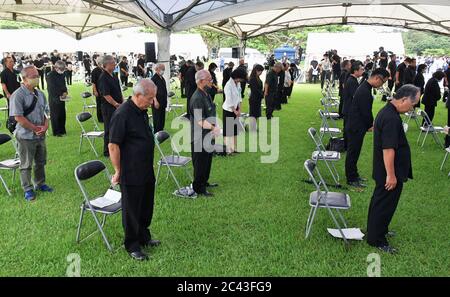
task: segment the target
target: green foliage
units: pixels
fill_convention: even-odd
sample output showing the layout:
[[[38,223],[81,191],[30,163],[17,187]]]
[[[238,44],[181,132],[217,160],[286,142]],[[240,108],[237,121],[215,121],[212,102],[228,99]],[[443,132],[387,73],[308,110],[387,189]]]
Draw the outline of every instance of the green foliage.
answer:
[[[450,37],[431,33],[411,30],[407,32],[403,33],[403,41],[404,39],[406,53],[409,55],[424,55],[439,56],[450,55]]]
[[[0,29],[34,29],[45,28],[42,26],[37,24],[21,22],[6,20],[0,20]]]

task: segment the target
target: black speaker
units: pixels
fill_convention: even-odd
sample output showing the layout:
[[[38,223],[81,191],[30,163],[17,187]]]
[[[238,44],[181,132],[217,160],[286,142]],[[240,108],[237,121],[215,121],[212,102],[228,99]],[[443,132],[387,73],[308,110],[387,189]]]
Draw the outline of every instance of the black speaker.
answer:
[[[78,61],[82,61],[83,59],[83,53],[84,52],[80,51],[75,52],[77,53],[77,57]]]
[[[232,58],[235,59],[239,59],[240,57],[240,48],[236,47],[232,48]]]
[[[145,45],[145,49],[146,63],[151,62],[151,63],[155,63],[157,62],[156,58],[155,43],[153,42],[146,42]]]

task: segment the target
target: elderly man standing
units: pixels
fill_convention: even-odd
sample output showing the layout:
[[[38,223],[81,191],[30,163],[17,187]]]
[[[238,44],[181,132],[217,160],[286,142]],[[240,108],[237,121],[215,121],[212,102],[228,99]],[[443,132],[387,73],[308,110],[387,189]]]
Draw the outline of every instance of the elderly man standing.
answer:
[[[277,95],[278,89],[278,76],[281,71],[282,71],[283,67],[281,63],[277,62],[269,72],[266,77],[264,89],[264,95],[266,103],[266,116],[269,121],[273,116],[273,112],[275,108],[275,100]]]
[[[154,103],[157,87],[150,79],[141,79],[133,89],[133,96],[118,108],[111,119],[110,128],[110,141],[109,146],[110,156],[115,172],[112,178],[112,184],[120,183],[122,198],[122,219],[125,235],[124,245],[127,251],[133,259],[141,261],[149,259],[147,254],[142,251],[142,247],[157,246],[161,242],[157,240],[153,240],[149,228],[152,220],[154,203],[155,177],[153,168],[154,150],[154,140],[149,121],[147,110]]]
[[[116,66],[116,59],[112,56],[108,55],[103,58],[103,66],[104,70],[99,79],[98,84],[98,89],[103,99],[102,102],[102,113],[104,124],[104,156],[109,158],[109,151],[108,147],[109,139],[109,131],[110,121],[113,114],[116,109],[121,105],[123,101],[123,97],[120,85],[119,79],[113,73]]]
[[[212,86],[212,77],[208,70],[199,70],[195,75],[195,80],[197,84],[197,89],[193,94],[191,99],[189,108],[190,112],[191,130],[191,145],[192,159],[194,170],[194,175],[193,188],[196,193],[211,198],[213,194],[207,191],[207,187],[216,187],[217,184],[208,184],[212,164],[213,150],[213,138],[218,136],[221,133],[216,124],[216,107],[206,89]]]
[[[396,93],[392,101],[387,103],[385,107],[380,110],[375,120],[374,129],[373,178],[376,184],[370,204],[368,213],[367,238],[368,244],[388,253],[394,254],[398,251],[389,244],[385,236],[392,236],[396,233],[389,231],[389,225],[397,207],[402,190],[404,182],[412,178],[411,152],[400,115],[401,114],[414,110],[414,106],[418,103],[420,96],[420,89],[412,85],[403,85]]]
[[[66,66],[65,62],[60,60],[55,63],[54,69],[47,76],[47,82],[49,99],[50,111],[50,116],[52,127],[53,135],[57,137],[61,137],[66,134],[66,130],[65,126],[66,120],[66,115],[65,102],[61,99],[65,99],[68,93],[66,85],[65,76],[65,70]]]
[[[157,64],[155,67],[155,74],[151,78],[157,87],[157,92],[156,96],[157,102],[152,108],[153,121],[154,131],[155,133],[164,130],[166,110],[167,106],[167,89],[166,82],[163,76],[165,71],[165,67],[164,64]]]
[[[0,77],[2,88],[5,96],[7,100],[9,107],[9,101],[11,96],[14,92],[15,91],[20,88],[20,83],[18,82],[17,75],[14,70],[14,59],[11,57],[6,57],[4,60],[4,65],[5,67],[3,71],[1,72]]]
[[[30,202],[36,198],[35,189],[45,192],[51,192],[54,190],[45,184],[45,167],[47,154],[45,136],[48,126],[48,121],[46,114],[48,107],[45,96],[40,90],[36,89],[39,84],[40,75],[34,65],[24,67],[22,71],[23,85],[12,94],[10,116],[13,116],[17,122],[16,129],[14,133],[18,143],[18,149],[20,161],[20,174],[22,187],[25,193],[25,199]],[[34,163],[34,188],[31,179],[32,164]]]

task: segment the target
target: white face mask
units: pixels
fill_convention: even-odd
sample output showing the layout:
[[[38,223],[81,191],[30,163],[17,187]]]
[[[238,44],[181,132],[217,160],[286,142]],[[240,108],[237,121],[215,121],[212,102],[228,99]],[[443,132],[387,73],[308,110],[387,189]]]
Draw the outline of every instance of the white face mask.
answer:
[[[161,72],[160,70],[160,75],[163,76],[164,76],[165,71],[163,69]]]
[[[55,71],[59,74],[64,74],[64,71],[58,70]]]
[[[28,79],[29,84],[33,87],[37,87],[39,84],[39,78],[34,78],[32,79]]]

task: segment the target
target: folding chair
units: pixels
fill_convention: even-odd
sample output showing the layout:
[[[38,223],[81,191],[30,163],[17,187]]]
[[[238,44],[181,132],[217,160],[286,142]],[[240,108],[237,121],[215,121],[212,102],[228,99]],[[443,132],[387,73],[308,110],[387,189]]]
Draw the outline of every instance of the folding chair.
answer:
[[[446,152],[442,163],[440,168],[441,172],[447,159],[449,154],[450,154],[450,146],[445,149]]]
[[[165,166],[168,170],[166,180],[170,174],[174,181],[177,186],[177,190],[181,188],[180,184],[174,174],[171,168],[179,168],[184,167],[191,181],[194,179],[188,169],[188,165],[191,161],[190,157],[181,156],[175,146],[172,142],[171,138],[168,132],[164,131],[160,131],[155,134],[155,143],[161,157],[158,163],[158,167],[156,177],[156,186],[158,183],[159,175],[162,167]],[[171,147],[171,154],[166,156],[163,152],[161,146],[166,140],[169,140]]]
[[[91,93],[89,92],[83,92],[81,95],[81,96],[83,99],[83,112],[88,111],[90,110],[95,111],[97,107],[96,108],[96,103],[95,103]],[[88,101],[89,99],[91,102],[90,104]]]
[[[420,129],[421,125],[418,118],[420,115],[421,110],[419,109],[414,109],[414,111],[409,112],[405,113],[405,116],[404,123],[409,125],[410,120],[412,119],[414,120],[416,124],[418,129]]]
[[[20,161],[17,154],[17,150],[16,150],[15,157],[11,159],[0,161],[0,170],[7,170],[12,171],[13,175],[12,180],[12,184],[16,183],[15,182],[16,171],[19,167],[20,165]],[[2,145],[8,142],[12,139],[10,135],[4,134],[0,134],[0,145]],[[12,195],[10,190],[1,174],[0,175],[0,180],[8,194],[10,196]],[[13,144],[14,148],[17,149],[16,148],[13,142]]]
[[[6,100],[2,100],[0,101],[4,101],[4,105],[3,103],[0,107],[0,112],[4,112],[4,118],[5,122],[7,120],[9,115],[8,112],[8,107],[7,103],[8,105],[6,98],[4,99]],[[4,96],[0,94],[0,98],[1,100]]]
[[[308,132],[316,147],[316,150],[312,154],[312,160],[317,163],[319,161],[323,161],[328,169],[337,187],[341,187],[339,180],[340,179],[339,174],[334,164],[336,162],[340,160],[341,156],[339,152],[335,151],[326,151],[326,150],[320,138],[321,137],[316,137],[317,135],[316,129],[312,128],[308,128]]]
[[[323,105],[325,111],[324,114],[329,118],[335,120],[339,119],[340,117],[339,113],[336,112],[332,110],[331,106],[326,101],[323,97],[321,100],[321,104]]]
[[[304,162],[304,167],[317,190],[310,194],[309,203],[311,209],[307,221],[305,232],[305,238],[309,237],[316,214],[317,210],[320,208],[326,208],[339,231],[346,244],[350,244],[349,243],[343,232],[341,227],[332,210],[336,210],[336,211],[342,222],[344,228],[347,228],[347,224],[340,210],[348,210],[351,206],[350,196],[348,194],[337,192],[330,192],[318,168],[316,163],[311,160],[308,160]]]
[[[80,140],[79,149],[79,153],[81,153],[81,149],[84,137],[85,138],[86,138],[95,154],[98,158],[98,154],[95,148],[95,139],[99,138],[103,138],[104,134],[104,131],[100,131],[98,126],[91,114],[92,113],[87,112],[83,112],[78,114],[77,113],[76,119],[79,124],[81,128]],[[94,130],[92,131],[87,132],[83,124],[87,122],[87,121],[92,118],[93,120],[94,126]]]
[[[425,111],[421,110],[420,109],[420,114],[424,121],[424,125],[420,127],[420,133],[417,142],[419,145],[422,135],[424,135],[421,147],[423,147],[425,142],[428,135],[429,134],[431,134],[434,140],[439,147],[444,148],[444,146],[438,134],[444,131],[444,128],[439,126],[433,126],[433,125],[429,117]]]
[[[179,117],[178,116],[177,108],[178,109],[183,110],[184,106],[184,105],[179,103],[179,99],[175,92],[170,91],[168,94],[169,102],[168,107],[168,111],[173,113],[173,118]]]
[[[89,238],[97,232],[99,231],[109,251],[113,251],[112,247],[109,242],[103,229],[104,228],[107,216],[116,214],[121,211],[121,201],[109,205],[102,208],[91,204],[95,200],[105,198],[103,197],[97,197],[93,199],[89,195],[83,183],[92,178],[101,172],[105,173],[106,178],[110,183],[110,175],[104,163],[95,159],[94,161],[89,161],[77,166],[74,172],[75,178],[83,195],[83,202],[80,207],[81,211],[76,237],[76,242],[79,243]],[[87,211],[91,213],[97,226],[97,230],[91,233],[83,239],[80,240],[81,229],[83,221],[85,211]],[[103,215],[101,223],[96,214]]]
[[[335,121],[333,118],[329,118],[325,115],[325,111],[321,110],[319,110],[319,114],[322,121],[320,131],[320,138],[323,139],[324,134],[329,134],[330,137],[334,137],[342,133],[341,129],[337,128]]]

